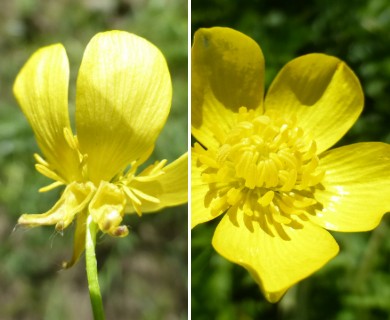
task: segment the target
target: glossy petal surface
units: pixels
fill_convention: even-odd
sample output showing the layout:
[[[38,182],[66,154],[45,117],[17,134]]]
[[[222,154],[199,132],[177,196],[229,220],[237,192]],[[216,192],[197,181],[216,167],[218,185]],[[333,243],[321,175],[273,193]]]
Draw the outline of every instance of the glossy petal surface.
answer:
[[[266,96],[265,103],[266,112],[273,110],[286,117],[296,119],[297,125],[302,128],[307,139],[314,139],[317,144],[317,152],[320,153],[330,147],[340,139],[356,121],[363,108],[364,99],[360,83],[352,71],[345,63],[334,57],[321,54],[310,54],[291,60],[280,72],[273,82]]]
[[[77,170],[78,160],[77,155],[71,148],[66,141],[64,134],[65,128],[71,132],[68,111],[68,95],[69,65],[65,50],[61,44],[56,44],[39,49],[34,53],[21,70],[16,79],[13,90],[16,97],[22,110],[29,122],[34,132],[37,142],[47,161],[51,167],[64,180],[69,182],[77,176]]]
[[[130,33],[118,31],[113,31],[98,34],[91,40],[86,49],[79,72],[77,83],[76,112],[76,125],[81,151],[88,156],[89,179],[96,183],[101,180],[108,181],[132,161],[138,159],[153,145],[165,122],[170,109],[172,89],[170,77],[165,59],[159,50],[153,45],[144,39]]]
[[[201,171],[197,164],[197,159],[198,155],[193,148],[192,152],[191,167],[191,228],[193,228],[199,224],[209,221],[219,216],[212,213],[209,206],[211,204],[208,202],[209,184],[203,182],[201,176]]]
[[[216,229],[212,243],[217,252],[227,259],[246,268],[259,284],[267,299],[272,302],[277,302],[288,288],[316,271],[337,254],[338,246],[332,236],[325,230],[309,222],[304,224],[302,229],[286,227],[277,231],[272,231],[260,221],[254,221],[239,210],[236,215],[225,215]]]
[[[131,185],[131,187],[135,188],[143,193],[148,195],[157,200],[155,201],[149,201],[145,198],[142,202],[141,209],[143,213],[154,212],[163,208],[184,204],[188,201],[188,154],[186,153],[162,169],[164,173],[150,181],[134,181]]]
[[[233,119],[233,113],[238,111],[240,107],[244,106],[250,109],[261,109],[264,89],[264,60],[261,49],[252,39],[237,31],[227,28],[217,28],[201,29],[196,32],[192,52],[192,133],[198,141],[208,148],[217,145],[217,141],[229,130]]]
[[[326,174],[322,183],[323,188],[316,190],[315,196],[318,201],[323,204],[324,208],[317,212],[317,216],[313,217],[313,221],[330,230],[349,232],[364,231],[371,230],[377,226],[385,213],[390,210],[390,204],[389,197],[384,195],[390,195],[390,147],[387,143],[361,143],[345,146],[331,150],[323,154],[320,159],[320,167],[326,170]]]

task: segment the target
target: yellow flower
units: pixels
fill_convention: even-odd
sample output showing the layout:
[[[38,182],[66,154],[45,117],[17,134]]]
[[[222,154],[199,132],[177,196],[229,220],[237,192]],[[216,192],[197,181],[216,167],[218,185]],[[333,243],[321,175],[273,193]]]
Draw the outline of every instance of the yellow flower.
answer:
[[[386,211],[390,211],[390,146],[383,143],[358,143],[326,151],[344,135],[357,119],[362,110],[364,97],[358,79],[345,63],[336,58],[322,54],[309,54],[293,60],[282,69],[270,87],[264,99],[264,59],[260,48],[253,40],[241,33],[226,27],[197,30],[192,50],[192,133],[199,142],[194,145],[192,152],[192,227],[225,214],[215,230],[212,243],[217,252],[227,259],[246,268],[257,282],[267,299],[272,302],[278,301],[288,288],[320,268],[338,253],[339,246],[327,230],[346,232],[365,231],[375,228]]]
[[[165,160],[154,163],[137,174],[137,170],[150,156],[157,138],[166,121],[170,109],[172,92],[170,75],[163,55],[156,47],[141,37],[122,31],[112,31],[97,34],[89,43],[84,53],[77,80],[75,123],[77,136],[72,133],[68,111],[68,96],[69,64],[64,47],[60,44],[44,47],[35,52],[19,73],[14,84],[14,93],[33,130],[44,158],[36,154],[36,170],[55,182],[39,191],[47,191],[65,184],[65,189],[57,203],[47,212],[42,214],[23,214],[17,223],[28,226],[49,225],[55,224],[56,231],[61,232],[77,217],[73,256],[67,267],[75,263],[85,248],[85,222],[89,214],[102,232],[119,237],[129,234],[127,227],[121,223],[125,213],[152,212],[168,206],[174,206],[187,202],[187,153],[167,166]]]

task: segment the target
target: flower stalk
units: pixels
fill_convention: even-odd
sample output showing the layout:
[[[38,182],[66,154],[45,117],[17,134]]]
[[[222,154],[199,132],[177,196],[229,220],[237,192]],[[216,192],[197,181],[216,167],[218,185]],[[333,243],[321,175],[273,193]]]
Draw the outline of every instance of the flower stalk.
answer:
[[[98,281],[97,264],[95,250],[96,242],[97,224],[92,220],[92,216],[88,215],[86,222],[86,269],[91,303],[93,314],[95,320],[103,320],[105,319],[103,306],[99,283]]]

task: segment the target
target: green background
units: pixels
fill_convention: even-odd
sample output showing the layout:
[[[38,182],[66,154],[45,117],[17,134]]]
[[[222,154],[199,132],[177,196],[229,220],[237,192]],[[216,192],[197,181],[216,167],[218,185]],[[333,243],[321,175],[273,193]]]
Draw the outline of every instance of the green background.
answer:
[[[70,89],[70,112],[73,119],[76,77],[84,49],[90,39],[98,32],[113,29],[125,30],[143,36],[159,47],[167,59],[173,80],[173,104],[168,122],[160,137],[153,158],[173,160],[187,150],[187,47],[188,43],[187,22],[187,2],[180,0],[155,0],[149,1],[117,0],[60,0],[56,1],[34,0],[6,0],[0,2],[0,319],[27,319],[92,319],[83,258],[69,270],[60,270],[61,263],[70,258],[73,247],[73,226],[65,230],[63,235],[56,233],[53,227],[40,227],[32,229],[14,228],[21,213],[38,213],[47,211],[57,199],[61,188],[40,195],[37,190],[51,182],[34,170],[33,152],[39,152],[30,128],[12,95],[12,84],[20,69],[32,53],[39,47],[59,42],[63,43],[69,56],[71,72]],[[183,205],[157,214],[145,215],[141,218],[135,215],[126,216],[125,221],[131,232],[126,238],[98,237],[97,256],[104,303],[108,319],[187,319],[187,255],[188,251],[187,206]]]
[[[350,1],[328,0],[304,1],[259,1],[198,0],[192,2],[192,35],[199,27],[225,26],[234,28],[252,37],[261,45],[266,61],[266,85],[268,86],[282,66],[293,58],[307,53],[318,52],[334,55],[345,61],[356,73],[362,84],[366,99],[364,112],[355,125],[337,145],[342,145],[362,141],[390,141],[390,8],[388,0],[358,0]],[[246,319],[320,319],[353,320],[390,319],[390,218],[388,214],[375,231],[363,233],[333,233],[340,246],[340,254],[323,268],[307,279],[290,289],[281,302],[274,304],[266,302],[255,283],[244,269],[227,261],[216,254],[211,245],[211,239],[218,220],[196,227],[192,232],[192,317],[197,320],[216,319],[221,320]]]

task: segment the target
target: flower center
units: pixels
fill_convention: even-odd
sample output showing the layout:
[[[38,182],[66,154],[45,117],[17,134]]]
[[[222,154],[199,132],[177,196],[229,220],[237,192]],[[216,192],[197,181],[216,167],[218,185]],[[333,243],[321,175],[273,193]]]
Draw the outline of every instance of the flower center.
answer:
[[[100,230],[115,236],[124,236],[128,234],[128,230],[126,226],[120,224],[125,213],[135,212],[141,217],[143,205],[160,204],[159,196],[161,191],[157,184],[152,189],[150,184],[160,176],[165,174],[164,167],[168,160],[158,161],[148,166],[137,174],[137,170],[149,157],[153,150],[152,146],[138,159],[133,161],[124,171],[120,172],[109,181],[90,181],[88,175],[88,155],[81,152],[76,138],[66,127],[63,133],[68,144],[78,157],[78,165],[79,171],[75,173],[72,181],[66,181],[50,164],[37,154],[34,155],[37,162],[36,168],[40,173],[53,180],[53,183],[40,189],[42,193],[62,185],[67,185],[60,199],[52,209],[45,214],[45,218],[34,220],[36,224],[56,224],[56,229],[60,232],[71,223],[75,215],[84,210],[93,216],[94,222],[98,223]]]
[[[313,190],[323,179],[325,172],[318,168],[319,160],[316,154],[316,144],[314,140],[309,141],[301,128],[296,126],[293,120],[286,120],[277,115],[256,115],[254,111],[242,107],[238,112],[236,125],[224,138],[217,150],[205,150],[197,143],[193,150],[198,154],[199,164],[203,165],[202,179],[209,184],[208,203],[212,213],[216,215],[226,210],[235,211],[240,208],[247,216],[255,218],[266,218],[270,224],[282,224],[299,227],[298,219],[308,220],[307,213],[314,213],[314,208],[319,205],[313,195]]]

